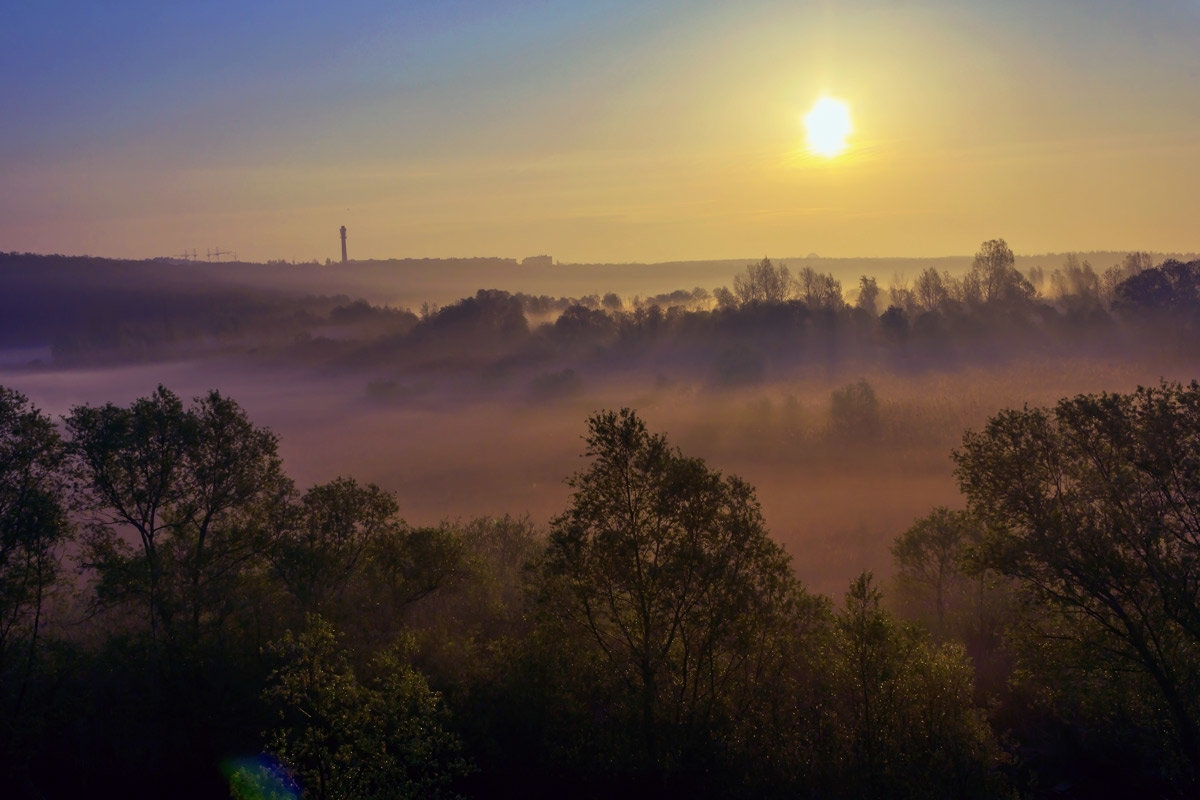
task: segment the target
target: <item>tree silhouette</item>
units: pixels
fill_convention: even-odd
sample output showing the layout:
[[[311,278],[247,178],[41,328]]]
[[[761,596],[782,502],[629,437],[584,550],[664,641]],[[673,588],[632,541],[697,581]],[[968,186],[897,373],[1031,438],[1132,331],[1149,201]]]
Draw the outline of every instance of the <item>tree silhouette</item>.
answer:
[[[97,599],[104,605],[140,597],[146,602],[151,645],[197,643],[206,627],[220,628],[228,614],[234,584],[269,547],[291,483],[282,472],[275,434],[253,425],[235,402],[212,391],[188,410],[174,393],[161,386],[149,397],[135,400],[127,409],[113,405],[76,407],[65,420],[78,490],[76,497],[89,525],[85,560],[97,573]],[[141,552],[134,553],[124,536],[126,532],[136,533]]]
[[[991,769],[999,750],[980,710],[972,704],[973,670],[962,646],[951,643],[936,644],[914,628],[899,625],[882,607],[882,595],[867,572],[854,580],[846,594],[844,610],[837,616],[833,665],[836,690],[835,712],[841,720],[839,735],[844,743],[837,796],[846,797],[952,798],[1000,796]]]
[[[700,738],[748,697],[755,668],[771,655],[763,640],[795,606],[801,594],[783,550],[768,537],[752,487],[740,480],[711,471],[702,460],[680,456],[661,435],[651,434],[634,411],[601,412],[590,418],[586,446],[593,465],[568,480],[574,490],[570,508],[553,520],[545,566],[547,607],[567,624],[585,633],[596,654],[625,686],[632,718],[638,726],[643,767],[663,773],[685,756],[689,741]]]
[[[975,256],[971,270],[967,277],[971,287],[967,294],[977,295],[977,301],[985,304],[996,303],[1013,303],[1027,301],[1033,298],[1035,294],[1034,287],[1015,269],[1015,255],[1002,238],[984,242]]]
[[[1079,671],[1094,676],[1111,669],[1123,684],[1140,681],[1145,685],[1140,703],[1150,708],[1151,726],[1167,726],[1187,780],[1194,780],[1200,765],[1200,461],[1200,384],[1167,384],[1126,394],[1083,395],[1061,401],[1056,407],[1006,411],[993,418],[983,430],[968,433],[955,457],[958,478],[972,510],[990,525],[981,549],[982,564],[1018,579],[1028,594],[1056,613],[1047,635],[1078,643]]]
[[[837,389],[831,395],[830,418],[831,430],[835,436],[850,441],[872,440],[878,436],[881,428],[881,418],[878,398],[872,386],[865,378]]]
[[[872,316],[876,316],[878,312],[878,300],[880,293],[877,281],[874,277],[869,277],[864,275],[860,276],[858,296],[855,303],[855,307],[864,311]]]
[[[59,578],[61,551],[72,532],[64,502],[63,446],[51,420],[29,404],[26,396],[0,385],[0,717],[0,768],[17,755],[16,738],[27,738],[32,723],[25,712],[34,710],[27,701],[29,685],[37,670],[47,601]]]
[[[957,604],[964,592],[964,583],[968,582],[966,558],[967,549],[982,536],[982,529],[978,522],[967,513],[938,507],[925,517],[917,521],[894,541],[891,551],[897,565],[897,579],[901,589],[915,599],[933,605],[935,633],[945,634],[947,626],[947,617],[951,604]]]
[[[776,304],[784,302],[791,297],[793,289],[793,279],[786,265],[775,265],[765,256],[760,262],[746,266],[744,273],[735,276],[733,291],[741,305],[758,304]]]
[[[830,274],[820,273],[808,266],[802,268],[796,279],[797,293],[799,298],[811,309],[822,309],[837,310],[841,308],[843,304],[841,283]]]
[[[333,608],[381,540],[399,532],[402,523],[398,515],[399,508],[394,498],[374,484],[362,486],[352,478],[340,477],[330,482],[309,488],[293,511],[291,523],[281,536],[272,554],[274,570],[288,591],[294,596],[305,613],[332,614]]]

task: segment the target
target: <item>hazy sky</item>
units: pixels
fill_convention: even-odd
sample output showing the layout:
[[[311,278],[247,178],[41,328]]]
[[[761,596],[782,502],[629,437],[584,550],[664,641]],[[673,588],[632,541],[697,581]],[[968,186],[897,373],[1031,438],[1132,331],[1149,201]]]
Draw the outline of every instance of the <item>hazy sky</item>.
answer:
[[[1021,253],[1094,249],[1200,250],[1200,0],[901,0],[677,2],[495,0],[414,2],[203,0],[42,0],[8,4],[0,22],[0,250],[148,257],[222,247],[247,260],[337,258],[337,226],[349,227],[351,258],[550,254],[562,261],[631,261],[800,255],[853,256],[969,254],[985,239],[1003,237]],[[806,154],[801,118],[825,92],[848,102],[856,130],[847,153],[829,160]]]

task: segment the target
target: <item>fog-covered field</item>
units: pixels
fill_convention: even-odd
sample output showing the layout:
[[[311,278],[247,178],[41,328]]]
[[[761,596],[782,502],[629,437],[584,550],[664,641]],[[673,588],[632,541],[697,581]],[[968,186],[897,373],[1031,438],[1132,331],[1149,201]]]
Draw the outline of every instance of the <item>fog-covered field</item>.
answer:
[[[238,400],[254,421],[277,432],[287,471],[302,488],[342,475],[376,483],[397,495],[404,516],[415,525],[482,515],[526,514],[542,525],[566,507],[569,491],[563,480],[583,466],[581,437],[588,415],[602,408],[633,407],[686,454],[704,457],[712,467],[741,476],[757,488],[770,531],[792,554],[798,575],[813,589],[838,596],[850,578],[866,568],[885,576],[892,571],[888,544],[914,520],[936,505],[961,506],[949,456],[966,428],[978,427],[1001,408],[1048,404],[1079,392],[1124,391],[1165,378],[1187,382],[1197,373],[1197,364],[1171,359],[1133,363],[1123,360],[1041,359],[918,374],[817,372],[744,388],[720,389],[703,383],[666,381],[642,374],[586,379],[578,393],[557,400],[533,400],[517,392],[439,392],[435,386],[415,398],[382,400],[369,396],[362,376],[321,374],[285,366],[250,368],[243,359],[213,358],[93,369],[0,369],[0,384],[19,390],[45,411],[58,417],[78,404],[127,403],[163,384],[186,399],[213,388]],[[879,397],[881,425],[873,435],[848,440],[828,427],[832,391],[865,378]]]

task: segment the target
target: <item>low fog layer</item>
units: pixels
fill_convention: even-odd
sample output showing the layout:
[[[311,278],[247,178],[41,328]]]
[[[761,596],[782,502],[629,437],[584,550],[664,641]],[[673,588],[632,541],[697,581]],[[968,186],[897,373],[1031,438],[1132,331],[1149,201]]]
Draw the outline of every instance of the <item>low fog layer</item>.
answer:
[[[128,403],[162,383],[186,398],[217,388],[243,405],[251,419],[278,432],[286,469],[302,488],[343,475],[374,482],[396,494],[404,517],[413,525],[474,516],[528,513],[541,525],[566,507],[569,491],[563,479],[582,467],[584,420],[596,409],[631,406],[686,454],[704,457],[714,469],[739,475],[756,487],[772,535],[792,553],[797,574],[811,588],[837,597],[851,578],[865,568],[886,576],[892,571],[888,543],[934,505],[961,505],[949,455],[966,428],[977,428],[1001,408],[1052,403],[1061,397],[1092,391],[1126,391],[1159,379],[1190,380],[1200,364],[1162,361],[1139,364],[1091,360],[1039,360],[992,369],[972,368],[917,376],[834,374],[727,391],[690,383],[658,387],[649,381],[609,382],[554,404],[496,397],[443,399],[434,393],[412,404],[379,403],[364,395],[362,382],[351,378],[318,378],[295,370],[248,372],[236,362],[211,360],[96,370],[0,372],[0,383],[20,390],[46,412],[58,416],[79,403]],[[829,428],[832,392],[865,378],[878,396],[881,428],[865,440],[847,441]]]
[[[991,242],[992,265],[976,263],[961,277],[929,267],[911,279],[896,278],[844,288],[835,276],[808,268],[793,275],[766,260],[725,278],[712,292],[683,289],[636,302],[615,292],[581,298],[483,291],[416,311],[380,306],[344,295],[229,294],[218,285],[196,294],[186,285],[139,290],[134,275],[119,270],[55,289],[64,306],[93,310],[39,321],[54,332],[50,344],[8,337],[0,366],[0,380],[55,417],[82,403],[127,403],[163,384],[186,399],[215,388],[240,403],[254,422],[277,431],[286,468],[302,488],[345,475],[393,491],[408,522],[420,524],[485,515],[526,514],[542,525],[567,504],[566,478],[580,468],[585,419],[598,409],[631,407],[682,451],[754,484],[773,536],[793,554],[798,575],[813,589],[836,596],[863,569],[890,574],[889,542],[932,506],[961,504],[949,457],[963,434],[1003,408],[1052,403],[1062,396],[1194,378],[1200,355],[1178,334],[1195,323],[1195,309],[1167,290],[1200,274],[1195,264],[1154,269],[1148,256],[1130,256],[1103,271],[1074,256],[1050,273],[1021,274],[1003,242]],[[113,309],[88,298],[98,291],[123,291],[124,306]]]
[[[417,311],[426,304],[442,307],[485,288],[541,296],[578,298],[615,292],[626,301],[700,287],[708,291],[729,283],[731,276],[745,266],[745,259],[649,264],[523,264],[512,258],[469,258],[290,263],[281,261],[264,264],[165,260],[129,261],[96,258],[0,253],[0,346],[50,346],[56,325],[81,317],[103,318],[115,314],[152,318],[166,311],[176,315],[192,313],[199,304],[220,302],[233,317],[242,309],[258,313],[277,305],[279,298],[342,297]],[[823,258],[811,256],[775,258],[795,270],[805,267],[830,275],[850,290],[863,275],[875,277],[881,287],[912,284],[924,270],[960,275],[971,267],[972,257],[906,258]],[[1049,274],[1063,263],[1064,255],[1016,256],[1015,266],[1025,275]],[[1080,255],[1099,270],[1122,261],[1126,253],[1099,252]],[[1171,257],[1186,261],[1191,257],[1179,254],[1158,254],[1155,262]]]
[[[1,785],[61,787],[44,796],[73,796],[147,772],[146,797],[190,786],[192,796],[345,795],[445,797],[677,796],[1036,797],[1045,785],[1080,795],[1195,797],[1200,639],[1194,589],[1195,448],[1200,440],[1200,265],[1133,253],[1105,266],[1074,255],[1052,270],[1021,270],[1005,241],[989,240],[962,273],[927,266],[913,278],[860,275],[849,287],[833,273],[757,260],[717,284],[631,297],[612,291],[571,296],[481,288],[449,301],[402,308],[346,293],[295,294],[292,287],[140,282],[145,270],[100,267],[71,285],[62,261],[27,259],[7,278],[27,290],[0,296],[13,314],[0,317],[0,525],[6,533],[0,580],[9,634],[0,637]]]

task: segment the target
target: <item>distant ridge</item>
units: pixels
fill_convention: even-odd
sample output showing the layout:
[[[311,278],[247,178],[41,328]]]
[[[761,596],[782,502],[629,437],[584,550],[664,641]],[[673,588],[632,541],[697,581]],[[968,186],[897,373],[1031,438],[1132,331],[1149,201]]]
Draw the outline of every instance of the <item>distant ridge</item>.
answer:
[[[69,296],[89,287],[148,296],[161,292],[202,292],[249,289],[268,294],[291,296],[315,295],[342,296],[402,307],[419,308],[425,303],[446,304],[474,294],[482,288],[556,297],[581,297],[612,292],[629,299],[698,288],[709,289],[732,285],[734,276],[763,257],[622,264],[576,263],[521,265],[516,258],[498,257],[410,258],[352,260],[346,263],[234,262],[187,261],[164,258],[142,260],[0,252],[0,296],[18,297],[36,287],[35,295],[49,298],[55,290]],[[852,291],[862,275],[874,277],[883,289],[897,279],[911,281],[927,268],[959,274],[970,267],[973,255],[922,258],[770,256],[774,262],[788,265],[794,273],[806,265],[841,280],[845,291]],[[1048,275],[1072,253],[1017,255],[1016,267],[1023,271],[1040,266]],[[1127,251],[1091,251],[1072,254],[1091,263],[1098,273],[1122,260]],[[1173,257],[1186,262],[1197,257],[1191,254],[1153,253],[1154,264]]]

